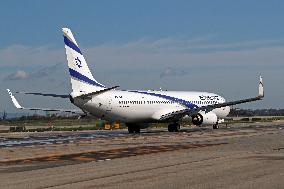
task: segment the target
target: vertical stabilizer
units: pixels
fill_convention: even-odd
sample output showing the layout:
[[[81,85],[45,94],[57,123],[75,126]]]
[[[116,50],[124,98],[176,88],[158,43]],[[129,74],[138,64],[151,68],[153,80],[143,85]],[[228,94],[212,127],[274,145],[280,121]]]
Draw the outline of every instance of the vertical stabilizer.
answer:
[[[71,78],[72,89],[75,94],[84,94],[97,91],[104,90],[105,86],[96,81],[92,74],[78,45],[70,29],[66,28],[62,28],[63,33],[66,52],[68,64],[69,71]]]

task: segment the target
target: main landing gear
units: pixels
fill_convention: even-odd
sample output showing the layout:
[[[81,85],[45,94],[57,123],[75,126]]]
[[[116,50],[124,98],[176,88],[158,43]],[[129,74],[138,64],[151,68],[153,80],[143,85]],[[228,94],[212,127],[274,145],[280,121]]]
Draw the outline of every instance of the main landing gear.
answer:
[[[140,133],[140,126],[138,125],[129,125],[128,128],[128,132],[131,133]]]
[[[171,132],[178,132],[180,129],[180,125],[177,123],[170,123],[168,126],[168,131]]]

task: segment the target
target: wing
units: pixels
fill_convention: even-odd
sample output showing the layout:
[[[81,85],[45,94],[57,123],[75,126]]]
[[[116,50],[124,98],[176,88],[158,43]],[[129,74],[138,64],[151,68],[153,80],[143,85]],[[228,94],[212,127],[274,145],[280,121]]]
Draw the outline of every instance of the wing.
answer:
[[[49,111],[53,111],[66,112],[78,114],[82,114],[83,113],[82,111],[78,109],[79,110],[75,110],[59,109],[43,108],[26,108],[21,106],[17,100],[13,95],[11,91],[8,88],[7,90],[8,92],[14,105],[17,109],[33,110]]]
[[[23,94],[29,94],[33,95],[46,96],[54,97],[65,98],[69,98],[70,96],[71,95],[66,95],[52,94],[41,93],[29,92],[21,92],[19,91],[14,93]]]
[[[58,94],[49,94],[45,93],[29,92],[22,92],[18,91],[14,93],[23,94],[33,95],[46,96],[52,97],[65,98],[70,98],[70,95],[68,95],[62,94],[64,95]],[[80,95],[78,96],[75,97],[77,98],[81,98],[83,99],[91,97],[94,95],[100,94],[110,90],[112,90],[119,87],[120,86],[113,86],[115,87],[107,88],[106,88],[102,90],[89,93]]]
[[[178,120],[187,115],[190,116],[195,114],[201,111],[209,112],[213,110],[214,109],[229,106],[255,101],[262,100],[264,96],[264,90],[262,77],[260,75],[259,87],[259,91],[258,96],[251,98],[244,99],[235,101],[226,102],[212,105],[204,106],[198,108],[190,109],[185,109],[172,112],[161,116],[160,120],[162,121],[169,120]]]

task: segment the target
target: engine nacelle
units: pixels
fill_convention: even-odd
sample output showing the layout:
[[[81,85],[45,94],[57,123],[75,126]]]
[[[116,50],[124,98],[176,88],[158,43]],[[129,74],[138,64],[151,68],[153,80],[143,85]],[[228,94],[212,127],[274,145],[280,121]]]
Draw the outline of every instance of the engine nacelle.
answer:
[[[212,112],[205,113],[201,112],[203,113],[199,113],[192,116],[192,123],[197,126],[204,125],[213,125],[217,123],[218,121],[217,115],[216,114]]]

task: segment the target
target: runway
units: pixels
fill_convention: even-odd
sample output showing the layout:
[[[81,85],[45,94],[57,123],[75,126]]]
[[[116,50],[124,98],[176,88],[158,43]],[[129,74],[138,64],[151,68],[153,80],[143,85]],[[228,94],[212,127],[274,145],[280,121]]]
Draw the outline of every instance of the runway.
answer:
[[[283,134],[284,122],[269,123],[242,124],[234,125],[229,128],[222,127],[218,130],[213,130],[209,127],[201,128],[184,128],[178,133],[169,133],[164,129],[152,129],[144,131],[138,135],[129,135],[126,130],[79,132],[14,133],[0,135],[0,188],[284,188],[284,139]]]

